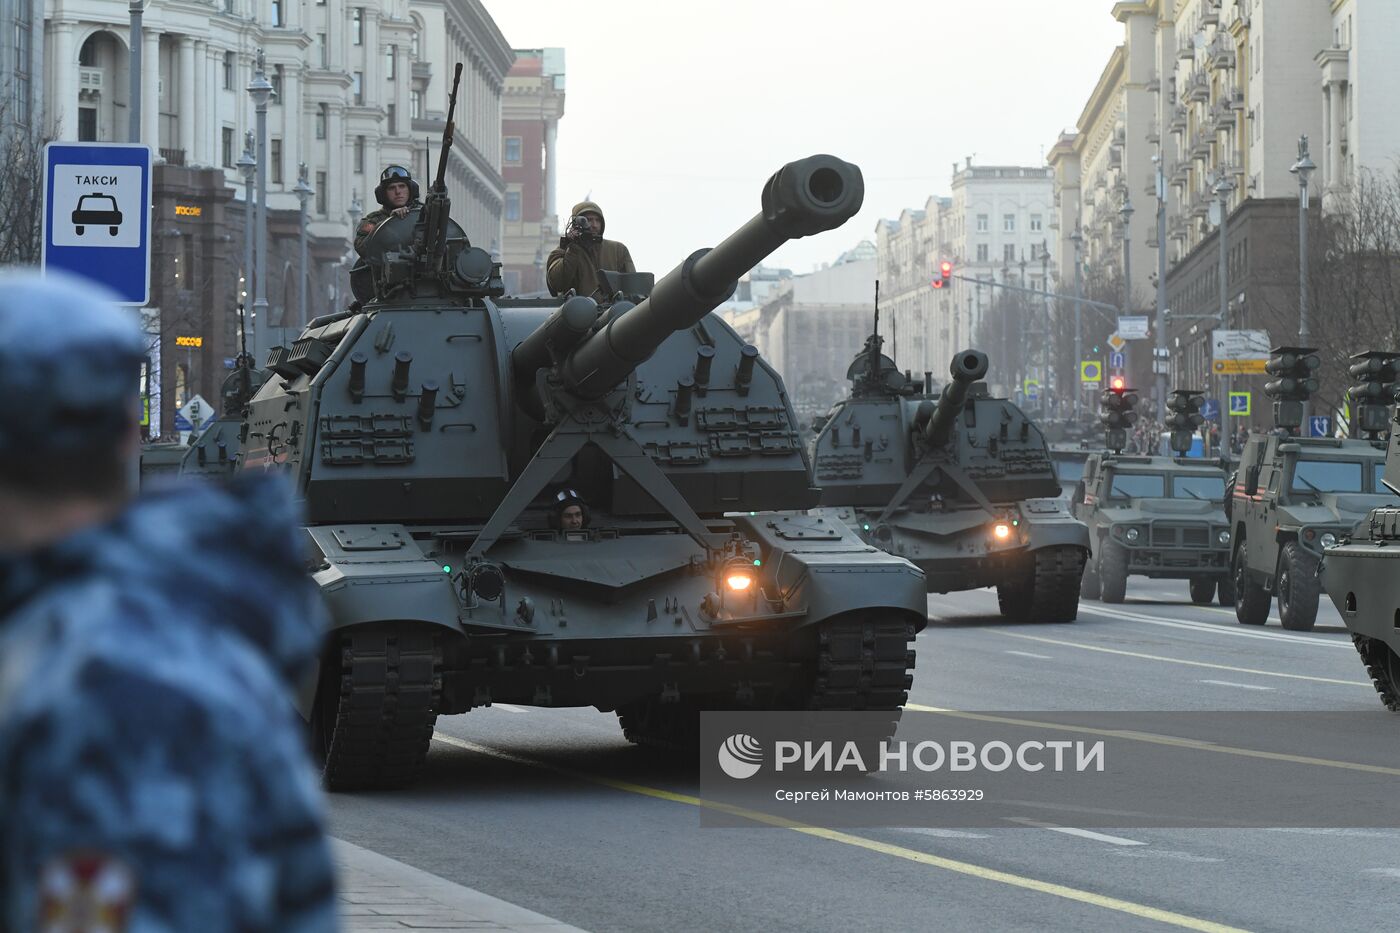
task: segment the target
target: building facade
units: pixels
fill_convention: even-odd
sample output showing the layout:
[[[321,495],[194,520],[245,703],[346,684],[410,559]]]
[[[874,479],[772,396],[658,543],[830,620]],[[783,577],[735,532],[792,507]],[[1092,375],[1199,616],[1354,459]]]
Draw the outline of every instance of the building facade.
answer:
[[[42,120],[43,96],[44,0],[7,0],[0,4],[0,123],[7,127],[31,127],[36,119]]]
[[[506,77],[502,99],[503,175],[506,187],[503,217],[503,274],[508,295],[546,291],[545,262],[550,251],[557,245],[560,228],[556,199],[557,175],[557,129],[565,107],[565,74],[564,49],[558,48],[515,50],[515,61]]]
[[[454,63],[463,63],[454,148],[446,173],[455,215],[474,243],[499,250],[505,189],[501,168],[500,97],[513,52],[483,7],[471,0],[148,0],[142,21],[141,138],[158,158],[153,185],[151,321],[157,322],[152,357],[152,410],[162,412],[152,432],[169,432],[173,410],[194,392],[212,401],[239,344],[240,307],[252,290],[242,267],[246,186],[237,166],[256,115],[247,90],[260,49],[274,94],[268,107],[266,147],[270,249],[266,286],[270,320],[251,323],[259,352],[300,324],[299,283],[309,281],[308,318],[348,304],[349,237],[358,216],[372,209],[380,170],[391,162],[410,166],[426,192],[445,122]],[[127,6],[107,0],[47,0],[44,24],[44,109],[61,139],[129,142],[130,33]],[[313,193],[307,200],[308,268],[299,267],[300,202],[293,190],[303,161]],[[191,337],[200,338],[198,352],[189,353]]]

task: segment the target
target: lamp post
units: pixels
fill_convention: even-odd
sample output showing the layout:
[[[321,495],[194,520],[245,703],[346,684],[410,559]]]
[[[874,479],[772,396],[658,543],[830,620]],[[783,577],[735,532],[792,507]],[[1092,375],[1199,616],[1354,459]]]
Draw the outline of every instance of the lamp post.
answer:
[[[1125,192],[1123,205],[1118,212],[1122,220],[1123,253],[1124,301],[1123,307],[1125,311],[1131,311],[1132,305],[1131,279],[1130,226],[1131,217],[1136,212],[1131,203],[1130,198]]]
[[[134,144],[141,141],[142,50],[143,46],[143,0],[129,0],[128,10],[130,19],[129,48],[129,89],[128,104],[129,122],[128,141]]]
[[[1071,369],[1072,377],[1075,387],[1075,417],[1077,422],[1082,413],[1082,381],[1078,371],[1082,358],[1082,304],[1076,300],[1074,307],[1074,358]],[[1081,252],[1084,238],[1077,220],[1075,230],[1070,239],[1074,248],[1075,282],[1075,297],[1082,300],[1082,269]]]
[[[1166,259],[1167,239],[1166,233],[1167,215],[1166,184],[1162,155],[1153,156],[1156,167],[1155,177],[1157,206],[1157,264],[1158,268],[1156,289],[1155,343],[1153,364],[1157,394],[1156,412],[1158,422],[1165,423],[1166,418],[1167,371],[1166,294],[1167,263]]]
[[[308,182],[308,165],[302,161],[299,165],[298,181],[293,190],[299,201],[299,248],[300,252],[299,305],[298,327],[304,326],[307,322],[308,256],[307,233],[307,200],[316,193]]]
[[[1049,417],[1048,390],[1050,383],[1049,349],[1051,340],[1051,307],[1049,295],[1050,288],[1048,268],[1049,259],[1048,240],[1043,240],[1041,247],[1042,273],[1042,287],[1047,293],[1043,299],[1043,318],[1044,322],[1041,351],[1041,383],[1039,390],[1042,414]]]
[[[1298,176],[1299,184],[1299,283],[1300,287],[1299,346],[1307,346],[1310,339],[1310,317],[1307,256],[1308,234],[1307,228],[1309,179],[1316,166],[1310,159],[1308,137],[1304,134],[1300,138],[1298,147],[1299,159],[1289,170]]]
[[[267,213],[266,208],[267,182],[267,108],[273,89],[265,74],[265,54],[260,48],[256,55],[254,76],[246,88],[255,106],[257,155],[256,160],[257,197],[255,220],[256,228],[256,261],[254,314],[255,326],[260,319],[263,327],[270,327],[267,296]]]
[[[247,313],[247,303],[249,291],[252,285],[253,237],[253,191],[254,177],[257,164],[253,154],[254,144],[254,133],[250,130],[245,133],[245,148],[236,164],[244,180],[245,186],[245,222],[243,280],[238,303],[240,314],[240,353],[248,354],[248,341],[249,319]],[[256,332],[252,343],[256,349]]]
[[[1227,174],[1222,171],[1214,188],[1218,201],[1220,213],[1219,224],[1219,250],[1218,267],[1219,289],[1219,322],[1222,329],[1229,328],[1228,309],[1228,253],[1227,236],[1229,195],[1236,187]],[[1222,407],[1222,420],[1228,423],[1229,396],[1233,389],[1233,376],[1227,372],[1225,377],[1227,405]]]

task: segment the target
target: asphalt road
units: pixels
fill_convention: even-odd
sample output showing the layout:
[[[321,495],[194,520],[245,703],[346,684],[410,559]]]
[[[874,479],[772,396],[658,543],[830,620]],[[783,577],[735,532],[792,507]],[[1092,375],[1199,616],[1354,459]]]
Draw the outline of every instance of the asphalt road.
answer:
[[[1068,823],[981,829],[873,829],[818,833],[796,828],[702,829],[695,777],[625,743],[612,715],[589,710],[545,710],[500,706],[440,720],[425,780],[407,792],[332,797],[332,830],[341,838],[543,914],[590,930],[923,930],[1354,929],[1392,926],[1400,868],[1400,829],[1183,829],[1085,830]],[[932,709],[1000,711],[1173,710],[1346,711],[1354,716],[1343,731],[1287,737],[1329,760],[1372,761],[1378,745],[1400,734],[1400,718],[1382,709],[1332,606],[1324,599],[1317,633],[1286,633],[1274,618],[1265,628],[1243,628],[1227,608],[1191,606],[1184,582],[1133,580],[1123,605],[1084,602],[1076,624],[1007,625],[995,613],[995,594],[985,591],[929,597],[930,626],[918,638],[918,664],[909,715],[941,715]],[[1237,736],[1239,746],[1250,749],[1280,736]]]

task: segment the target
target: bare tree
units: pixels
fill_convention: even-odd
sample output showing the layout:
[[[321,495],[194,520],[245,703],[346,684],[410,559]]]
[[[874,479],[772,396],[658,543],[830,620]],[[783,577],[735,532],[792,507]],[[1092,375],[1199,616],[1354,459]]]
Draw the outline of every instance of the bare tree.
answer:
[[[20,121],[15,97],[10,91],[9,83],[5,82],[0,88],[0,177],[0,265],[38,265],[41,254],[41,229],[43,196],[44,147],[55,135],[54,127],[38,113],[31,114],[27,124]]]

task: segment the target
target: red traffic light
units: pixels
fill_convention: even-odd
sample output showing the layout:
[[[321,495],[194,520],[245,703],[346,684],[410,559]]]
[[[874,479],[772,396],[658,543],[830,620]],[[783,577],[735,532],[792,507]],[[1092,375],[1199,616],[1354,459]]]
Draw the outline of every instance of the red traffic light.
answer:
[[[1120,376],[1116,376],[1111,379],[1111,388],[1114,390],[1122,390],[1125,386],[1124,378]]]
[[[942,277],[946,280],[951,276],[953,269],[952,262],[944,261],[941,265],[940,269]]]
[[[935,289],[942,289],[944,286],[944,282],[942,278],[934,278],[931,283],[931,286]]]

